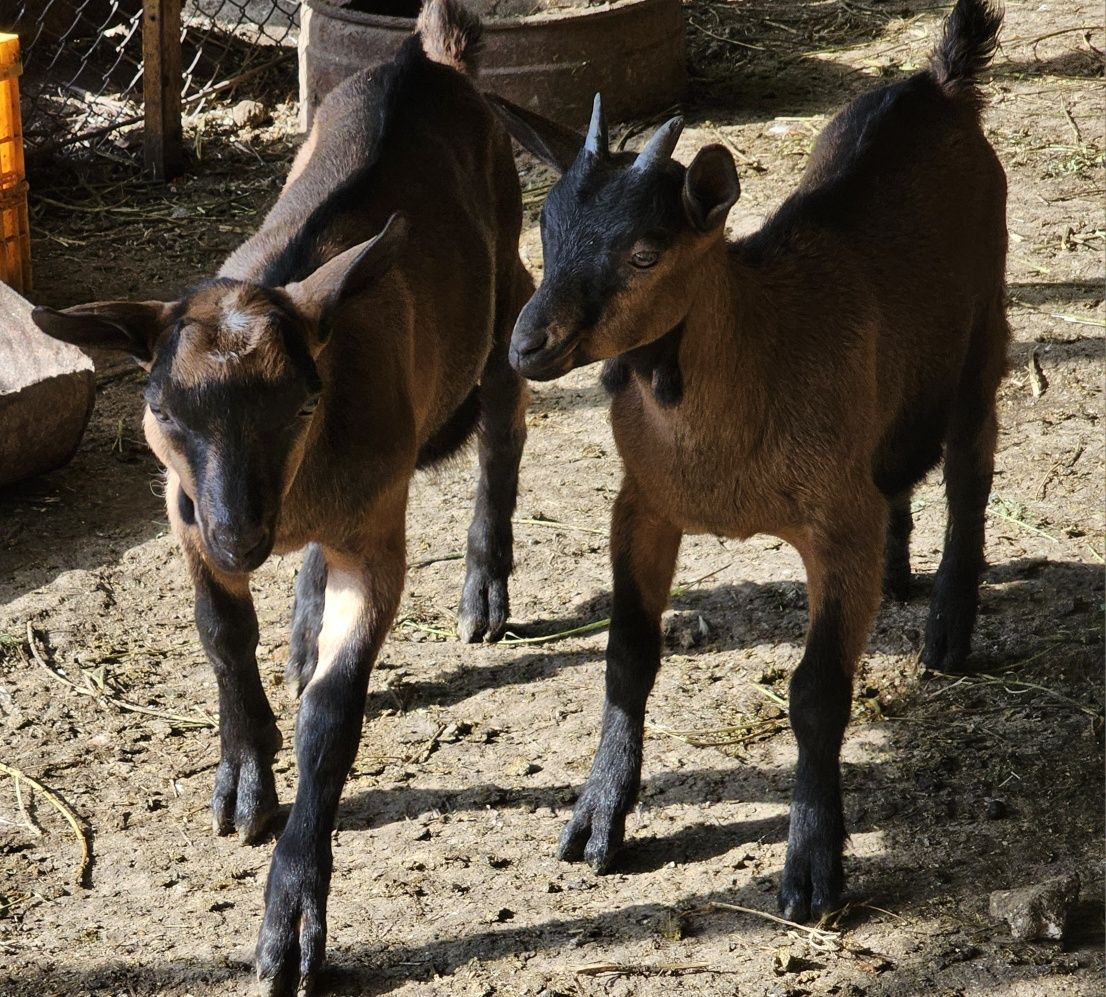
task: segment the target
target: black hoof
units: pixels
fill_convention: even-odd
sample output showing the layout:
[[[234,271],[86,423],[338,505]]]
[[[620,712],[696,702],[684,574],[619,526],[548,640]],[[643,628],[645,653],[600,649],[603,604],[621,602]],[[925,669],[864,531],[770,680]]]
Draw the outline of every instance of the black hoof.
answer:
[[[838,859],[837,868],[816,876],[812,875],[809,869],[797,871],[785,870],[778,897],[779,907],[784,918],[800,924],[812,920],[816,921],[840,908],[844,884],[844,879]]]
[[[969,654],[971,633],[970,628],[965,633],[963,626],[949,625],[950,621],[936,607],[932,610],[927,626],[925,641],[921,657],[922,666],[926,670],[947,673],[962,673],[967,670],[965,666]]]
[[[883,576],[883,593],[886,598],[899,603],[905,603],[910,600],[913,588],[913,580],[909,565],[901,567],[888,566]]]
[[[328,877],[300,856],[287,859],[277,844],[266,890],[266,909],[257,944],[256,967],[259,993],[266,997],[310,997],[316,990],[325,960],[326,930],[325,917]]]
[[[598,874],[602,875],[610,870],[624,839],[625,829],[625,815],[592,803],[585,794],[578,802],[573,814],[561,837],[557,856],[564,861],[574,862],[583,860]]]
[[[965,663],[969,653],[978,608],[978,575],[974,572],[954,572],[944,575],[939,571],[932,598],[921,659],[923,667],[929,670],[954,673],[965,671]]]
[[[509,609],[508,582],[506,577],[498,578],[483,569],[470,569],[466,579],[458,615],[458,634],[461,641],[466,643],[495,642],[501,639],[507,624]]]
[[[217,769],[212,804],[212,822],[215,833],[223,836],[237,831],[242,844],[254,844],[263,839],[272,820],[278,812],[278,801],[272,769],[273,752],[241,752],[237,758],[222,758]]]

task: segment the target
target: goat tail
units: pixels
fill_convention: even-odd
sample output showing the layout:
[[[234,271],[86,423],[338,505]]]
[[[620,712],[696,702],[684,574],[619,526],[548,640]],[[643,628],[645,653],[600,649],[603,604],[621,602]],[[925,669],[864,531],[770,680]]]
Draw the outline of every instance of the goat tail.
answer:
[[[424,0],[417,22],[416,29],[421,39],[423,49],[428,58],[471,76],[477,72],[482,48],[483,27],[479,17],[465,6],[460,0]]]
[[[966,102],[978,111],[985,101],[978,87],[978,77],[991,61],[998,47],[998,33],[1003,20],[1003,11],[995,0],[956,0],[956,4],[944,22],[942,36],[931,57],[930,72],[947,95]]]

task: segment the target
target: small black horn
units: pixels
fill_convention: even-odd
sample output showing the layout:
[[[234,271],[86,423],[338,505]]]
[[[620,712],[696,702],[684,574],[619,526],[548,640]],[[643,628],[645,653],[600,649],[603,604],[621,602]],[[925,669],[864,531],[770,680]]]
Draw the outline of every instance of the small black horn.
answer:
[[[583,146],[586,151],[599,158],[606,158],[609,152],[608,139],[608,131],[602,106],[601,94],[596,93],[593,103],[593,109],[589,129]]]
[[[684,127],[684,121],[682,117],[678,116],[671,119],[657,129],[637,157],[633,165],[634,170],[644,170],[650,166],[670,159]]]

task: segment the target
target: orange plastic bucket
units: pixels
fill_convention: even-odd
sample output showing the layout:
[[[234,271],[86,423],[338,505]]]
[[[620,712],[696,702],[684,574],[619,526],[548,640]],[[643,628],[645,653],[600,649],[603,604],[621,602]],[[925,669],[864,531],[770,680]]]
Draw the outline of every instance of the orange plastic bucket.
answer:
[[[30,235],[21,120],[18,85],[21,68],[18,35],[0,33],[0,280],[24,294],[31,289]]]

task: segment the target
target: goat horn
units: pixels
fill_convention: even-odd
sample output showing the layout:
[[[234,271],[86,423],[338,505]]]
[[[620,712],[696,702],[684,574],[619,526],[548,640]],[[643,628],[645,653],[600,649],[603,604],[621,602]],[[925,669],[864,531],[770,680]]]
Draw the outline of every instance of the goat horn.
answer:
[[[608,154],[608,130],[603,111],[601,95],[597,92],[594,98],[592,115],[589,128],[584,145],[584,149],[598,158],[606,158]]]
[[[684,126],[684,119],[678,116],[671,119],[658,128],[638,155],[633,165],[633,169],[641,171],[652,165],[667,161],[672,155]]]

